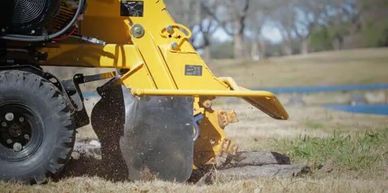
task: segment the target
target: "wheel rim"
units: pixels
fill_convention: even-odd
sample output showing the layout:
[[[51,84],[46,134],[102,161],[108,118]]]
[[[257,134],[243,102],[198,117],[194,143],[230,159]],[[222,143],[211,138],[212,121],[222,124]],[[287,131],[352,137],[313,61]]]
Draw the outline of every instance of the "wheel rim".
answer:
[[[43,137],[43,123],[38,114],[33,111],[29,108],[23,105],[19,104],[4,104],[0,106],[0,157],[2,160],[13,161],[18,161],[23,160],[29,157],[37,151],[41,145]]]

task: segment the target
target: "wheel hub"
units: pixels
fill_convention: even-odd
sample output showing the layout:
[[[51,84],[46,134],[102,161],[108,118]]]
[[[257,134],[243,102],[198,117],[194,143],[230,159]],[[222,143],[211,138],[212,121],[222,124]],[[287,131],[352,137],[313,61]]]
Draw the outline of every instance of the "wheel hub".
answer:
[[[9,129],[8,133],[13,137],[16,137],[14,138],[21,136],[23,133],[23,128],[20,127],[20,125],[14,124],[10,126]]]
[[[0,144],[6,148],[15,152],[19,152],[23,150],[28,145],[31,140],[32,136],[32,131],[34,119],[31,112],[28,108],[21,105],[4,105],[0,107]]]

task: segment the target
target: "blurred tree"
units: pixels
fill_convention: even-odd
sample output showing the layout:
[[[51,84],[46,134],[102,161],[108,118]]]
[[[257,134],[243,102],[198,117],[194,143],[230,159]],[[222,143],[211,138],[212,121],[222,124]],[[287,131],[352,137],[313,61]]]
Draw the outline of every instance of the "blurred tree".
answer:
[[[310,49],[314,51],[320,51],[329,50],[333,49],[333,45],[331,43],[332,40],[328,31],[328,28],[322,27],[322,28],[312,31],[310,36],[309,39],[309,44],[311,45]]]
[[[366,46],[388,46],[388,0],[358,0],[358,5],[360,9],[361,14],[361,21],[362,29],[361,31],[364,42]]]
[[[203,55],[206,60],[210,60],[212,57],[211,53],[212,37],[219,27],[217,22],[209,13],[211,12],[208,10],[212,10],[216,9],[217,3],[216,1],[212,0],[199,0],[200,4],[199,7],[200,11],[197,16],[200,22],[199,23],[197,27],[198,30],[193,32],[195,33],[198,31],[201,35],[201,39],[199,42],[198,48],[203,50]]]
[[[327,5],[328,9],[325,20],[324,24],[318,30],[323,30],[327,33],[326,35],[327,41],[331,43],[330,49],[338,50],[343,49],[346,37],[351,36],[359,31],[359,10],[357,9],[356,0],[328,0]]]
[[[272,19],[280,30],[282,37],[282,51],[284,55],[289,55],[293,54],[292,43],[292,42],[295,37],[295,30],[296,32],[298,26],[296,25],[297,17],[295,6],[296,6],[296,0],[274,0],[274,4],[275,2],[277,7],[276,9],[273,13],[272,15]]]
[[[300,53],[305,54],[309,53],[309,43],[308,41],[310,37],[314,30],[326,24],[327,20],[330,11],[330,0],[296,0],[295,5],[295,10],[297,17],[295,30],[295,34],[300,41]]]
[[[251,55],[250,53],[251,59],[256,60],[262,59],[266,57],[266,50],[268,42],[263,35],[263,28],[269,19],[269,16],[274,9],[276,8],[271,0],[256,0],[252,1],[247,20],[247,37],[250,41],[249,40]]]
[[[215,41],[213,44],[212,48],[211,46],[211,52],[213,59],[233,59],[234,57],[234,52],[233,54],[234,47],[234,43],[231,41]]]
[[[229,36],[233,37],[234,49],[234,57],[237,59],[242,59],[247,57],[247,51],[245,45],[245,35],[247,29],[246,22],[250,6],[251,0],[214,0],[216,5],[217,5],[216,9],[212,9],[206,6],[205,7],[208,14],[212,16],[213,20],[214,18],[220,26]]]
[[[337,11],[336,13],[336,17],[332,18],[329,23],[331,24],[330,35],[332,38],[332,42],[333,46],[336,50],[343,49],[346,37],[351,36],[357,33],[360,29],[360,10],[358,9],[357,2],[359,0],[335,0],[335,7]]]

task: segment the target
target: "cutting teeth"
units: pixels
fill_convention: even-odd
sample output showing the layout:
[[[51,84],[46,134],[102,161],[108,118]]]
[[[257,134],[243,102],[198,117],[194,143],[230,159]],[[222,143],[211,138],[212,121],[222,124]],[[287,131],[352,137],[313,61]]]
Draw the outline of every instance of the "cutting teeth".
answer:
[[[239,121],[237,117],[237,115],[235,111],[221,111],[217,113],[219,114],[218,115],[219,125],[221,128],[225,128],[227,125],[238,122]]]

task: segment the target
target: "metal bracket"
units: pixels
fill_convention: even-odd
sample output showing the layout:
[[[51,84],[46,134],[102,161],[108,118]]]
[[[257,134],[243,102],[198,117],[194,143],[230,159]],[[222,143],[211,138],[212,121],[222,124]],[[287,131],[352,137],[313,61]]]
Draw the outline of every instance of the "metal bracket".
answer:
[[[84,100],[81,89],[80,89],[79,85],[83,83],[83,77],[81,74],[77,74],[70,80],[66,80],[61,82],[65,91],[68,96],[70,101],[73,105],[74,109],[74,113],[73,116],[75,121],[76,127],[77,128],[79,128],[88,125],[90,122],[89,117],[86,111],[84,104]]]

